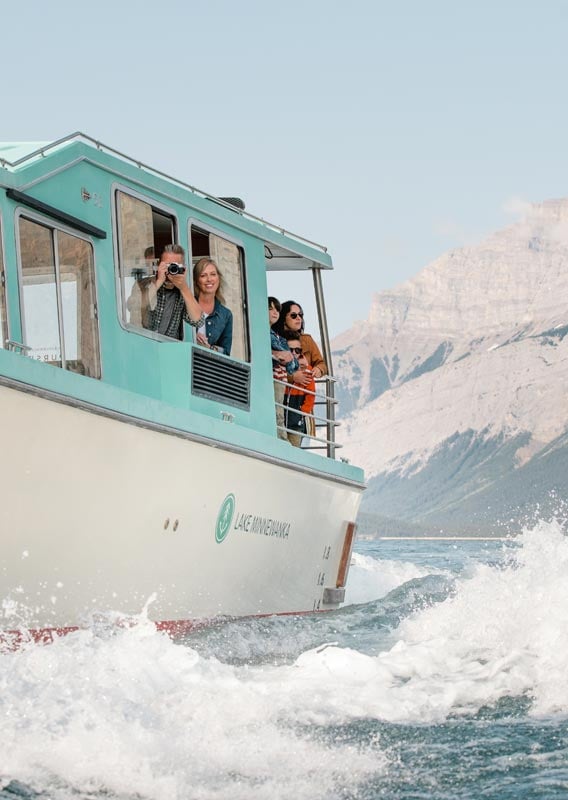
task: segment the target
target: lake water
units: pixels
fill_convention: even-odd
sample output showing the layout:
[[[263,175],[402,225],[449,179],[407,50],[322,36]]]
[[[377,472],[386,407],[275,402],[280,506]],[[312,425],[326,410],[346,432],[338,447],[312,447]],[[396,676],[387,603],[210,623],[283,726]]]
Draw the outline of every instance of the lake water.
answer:
[[[358,541],[350,576],[348,605],[334,614],[239,621],[201,632],[175,644],[142,617],[135,628],[77,632],[50,645],[0,655],[0,799],[18,800],[22,798],[133,800],[281,800],[355,799],[440,800],[479,798],[486,800],[568,798],[568,541],[558,524],[548,522],[512,541]]]

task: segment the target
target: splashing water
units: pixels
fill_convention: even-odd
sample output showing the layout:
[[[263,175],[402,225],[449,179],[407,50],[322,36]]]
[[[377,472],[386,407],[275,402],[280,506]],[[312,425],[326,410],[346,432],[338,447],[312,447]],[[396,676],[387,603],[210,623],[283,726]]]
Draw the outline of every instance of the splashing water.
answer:
[[[51,798],[92,797],[182,800],[224,798],[352,798],[470,797],[484,790],[484,797],[562,797],[554,792],[568,788],[568,742],[561,730],[568,707],[568,688],[564,677],[568,667],[568,540],[557,523],[543,523],[507,545],[491,543],[489,557],[478,542],[468,546],[427,542],[412,545],[421,558],[405,559],[405,543],[388,559],[380,542],[358,547],[350,577],[349,606],[335,613],[308,617],[237,621],[175,643],[154,629],[144,611],[132,626],[101,625],[71,634],[46,647],[30,646],[0,655],[0,787],[16,780]],[[508,794],[512,773],[517,794]]]

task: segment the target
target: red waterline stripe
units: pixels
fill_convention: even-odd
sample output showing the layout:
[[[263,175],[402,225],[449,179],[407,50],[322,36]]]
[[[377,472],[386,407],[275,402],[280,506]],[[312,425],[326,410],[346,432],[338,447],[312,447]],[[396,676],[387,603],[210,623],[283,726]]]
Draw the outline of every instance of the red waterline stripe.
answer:
[[[328,613],[329,609],[321,610],[315,611],[297,611],[259,614],[240,617],[231,617],[227,616],[205,619],[159,621],[153,623],[158,631],[164,631],[174,640],[201,629],[239,620],[259,619],[274,616],[302,616],[319,613]],[[82,629],[78,626],[70,626],[66,627],[60,627],[33,629],[24,629],[9,631],[0,631],[0,652],[14,651],[29,643],[44,645],[51,643],[60,637]],[[117,623],[117,627],[134,627],[129,621],[122,623]]]

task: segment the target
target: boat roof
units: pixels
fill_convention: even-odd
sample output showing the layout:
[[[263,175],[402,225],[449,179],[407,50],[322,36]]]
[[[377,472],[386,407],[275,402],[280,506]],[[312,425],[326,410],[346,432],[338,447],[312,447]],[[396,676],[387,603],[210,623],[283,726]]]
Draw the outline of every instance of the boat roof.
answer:
[[[103,151],[121,160],[126,161],[151,174],[171,182],[200,196],[214,201],[235,211],[235,206],[226,199],[214,196],[207,192],[160,171],[107,145],[81,132],[75,132],[52,142],[0,142],[0,168],[12,171],[48,156],[75,142],[82,142],[98,150]],[[284,236],[294,239],[320,251],[329,258],[327,247],[287,230],[282,226],[270,222],[239,208],[238,213],[244,217],[257,222]],[[272,270],[287,269],[306,269],[310,264],[309,260],[298,256],[296,264],[292,266],[288,258],[282,259],[285,249],[271,246],[267,256]],[[325,269],[332,269],[331,263],[325,258],[320,266]]]
[[[30,154],[49,146],[49,142],[0,142],[0,163],[4,166],[13,166],[17,163],[28,158]]]

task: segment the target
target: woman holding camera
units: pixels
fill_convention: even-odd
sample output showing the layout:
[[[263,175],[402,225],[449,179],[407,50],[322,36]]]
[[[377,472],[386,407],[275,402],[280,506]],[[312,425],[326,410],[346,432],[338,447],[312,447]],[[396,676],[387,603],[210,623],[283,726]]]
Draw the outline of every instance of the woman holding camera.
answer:
[[[198,325],[196,339],[197,343],[223,353],[229,356],[232,345],[233,323],[232,312],[225,306],[222,291],[222,276],[215,262],[210,257],[203,257],[195,264],[193,272],[193,285],[197,302],[204,316],[203,322]]]
[[[140,324],[145,328],[172,338],[183,340],[183,320],[197,328],[205,322],[205,314],[193,295],[185,279],[184,250],[179,244],[169,244],[164,248],[155,276],[150,277],[136,283],[127,304],[130,314],[130,323]]]

